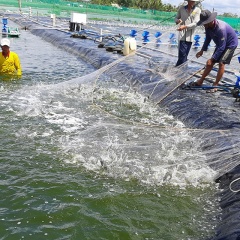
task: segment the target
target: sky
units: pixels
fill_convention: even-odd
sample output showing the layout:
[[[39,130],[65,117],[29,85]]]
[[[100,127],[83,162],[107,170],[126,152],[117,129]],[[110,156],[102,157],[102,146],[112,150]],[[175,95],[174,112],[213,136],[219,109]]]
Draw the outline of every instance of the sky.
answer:
[[[214,9],[214,11],[218,12],[220,14],[227,13],[238,14],[236,15],[240,16],[240,0],[204,0],[202,3],[204,9],[207,9],[211,11]],[[166,4],[170,3],[169,4],[177,6],[180,4],[181,4],[185,1],[177,0],[162,0],[162,3]]]

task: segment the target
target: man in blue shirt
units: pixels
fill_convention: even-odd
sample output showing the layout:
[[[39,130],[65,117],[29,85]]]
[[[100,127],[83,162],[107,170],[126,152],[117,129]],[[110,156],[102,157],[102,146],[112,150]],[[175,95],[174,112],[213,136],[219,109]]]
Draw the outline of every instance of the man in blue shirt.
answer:
[[[196,24],[199,26],[204,25],[206,36],[204,43],[201,50],[196,54],[197,59],[202,56],[204,51],[207,51],[209,45],[212,39],[216,45],[215,50],[211,58],[207,60],[205,69],[203,73],[201,78],[194,84],[201,87],[205,78],[209,74],[213,67],[215,63],[219,63],[219,67],[217,75],[213,86],[217,86],[223,75],[225,71],[225,64],[230,64],[232,58],[235,50],[238,45],[238,38],[233,28],[225,22],[220,20],[216,20],[217,13],[212,11],[212,13],[208,10],[203,10],[200,15],[200,21]],[[214,88],[211,92],[216,92],[218,88]]]

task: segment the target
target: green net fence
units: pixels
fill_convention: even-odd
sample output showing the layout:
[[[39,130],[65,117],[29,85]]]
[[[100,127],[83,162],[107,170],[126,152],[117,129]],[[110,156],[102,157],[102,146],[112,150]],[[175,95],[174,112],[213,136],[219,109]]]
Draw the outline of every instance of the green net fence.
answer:
[[[226,22],[234,28],[234,29],[239,30],[240,30],[240,18],[234,18],[224,17],[218,16],[217,18]]]
[[[93,4],[89,1],[80,1],[74,2],[58,0],[4,0],[0,0],[0,5],[4,7],[2,10],[5,8],[12,7],[16,9],[21,8],[22,13],[28,14],[30,10],[32,15],[40,14],[48,15],[53,13],[60,17],[69,17],[72,12],[83,13],[87,13],[89,20],[111,20],[120,21],[139,24],[144,23],[165,26],[171,26],[175,25],[174,20],[177,12],[167,12],[152,10],[148,10],[136,9],[121,7],[115,4],[109,6]],[[240,30],[240,22],[239,18],[229,18],[218,16],[218,19],[224,20],[232,26],[235,30]]]
[[[175,12],[163,12],[152,10],[146,10],[126,8],[125,7],[111,6],[92,4],[90,2],[82,1],[75,2],[56,0],[21,0],[20,6],[23,13],[28,13],[30,7],[32,15],[39,14],[45,14],[45,15],[53,13],[57,16],[69,17],[72,12],[83,13],[87,13],[88,19],[91,20],[113,20],[134,23],[142,23],[155,24],[159,22],[165,26],[174,25],[174,18],[176,14]],[[19,8],[19,0],[0,0],[0,5],[5,7],[6,10],[9,7]]]

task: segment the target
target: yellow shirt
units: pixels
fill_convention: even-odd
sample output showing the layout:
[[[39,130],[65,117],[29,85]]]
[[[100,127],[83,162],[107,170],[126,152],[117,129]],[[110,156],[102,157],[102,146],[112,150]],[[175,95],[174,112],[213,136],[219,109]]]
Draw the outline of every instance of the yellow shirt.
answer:
[[[14,52],[12,52],[10,51],[8,56],[5,58],[1,52],[0,55],[0,74],[12,75],[21,76],[22,74],[21,66],[20,61],[18,55]]]

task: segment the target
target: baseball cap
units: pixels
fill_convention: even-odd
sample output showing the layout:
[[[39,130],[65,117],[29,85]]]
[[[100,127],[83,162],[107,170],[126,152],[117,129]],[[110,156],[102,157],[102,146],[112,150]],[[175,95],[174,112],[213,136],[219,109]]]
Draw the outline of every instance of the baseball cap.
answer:
[[[1,39],[1,46],[6,46],[10,47],[10,40],[6,38],[2,38],[4,39]]]

